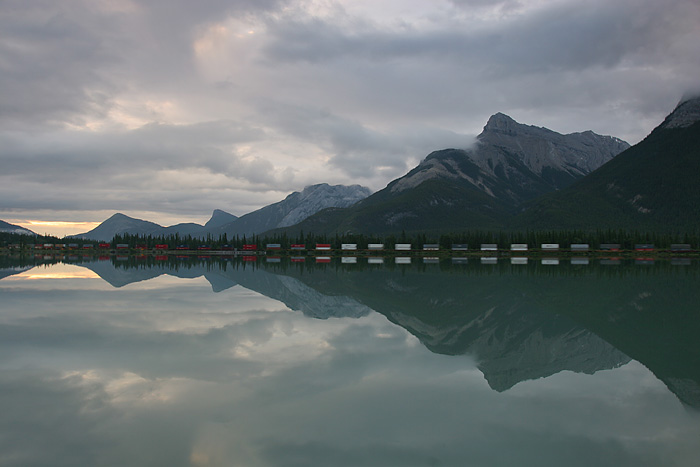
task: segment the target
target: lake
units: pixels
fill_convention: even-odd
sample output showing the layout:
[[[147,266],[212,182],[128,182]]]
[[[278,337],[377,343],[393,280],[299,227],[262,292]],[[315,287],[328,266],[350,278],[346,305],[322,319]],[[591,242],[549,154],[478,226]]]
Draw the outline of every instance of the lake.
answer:
[[[345,258],[257,258],[253,260],[198,257],[16,257],[0,256],[0,465],[7,466],[585,466],[696,466],[700,455],[700,266],[698,259],[501,259]]]

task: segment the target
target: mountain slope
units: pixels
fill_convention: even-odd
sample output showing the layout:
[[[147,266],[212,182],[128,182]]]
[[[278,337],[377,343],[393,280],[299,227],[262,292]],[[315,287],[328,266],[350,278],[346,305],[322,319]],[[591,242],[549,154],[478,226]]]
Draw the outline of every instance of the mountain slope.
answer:
[[[527,205],[524,211],[515,221],[515,226],[523,228],[612,228],[657,230],[666,231],[700,229],[700,191],[697,186],[700,173],[700,97],[684,101],[646,138],[571,187],[544,197]]]
[[[508,215],[508,205],[487,195],[468,182],[458,179],[446,184],[443,180],[435,178],[423,182],[415,188],[395,193],[391,191],[393,184],[352,208],[344,210],[324,211],[322,216],[313,216],[299,225],[306,231],[329,233],[338,232],[359,232],[373,234],[392,232],[430,230],[448,230],[462,228],[466,225],[477,225],[492,228],[500,227]],[[336,216],[336,222],[326,222],[330,216]]]
[[[567,186],[609,160],[630,146],[620,139],[588,132],[563,135],[547,129],[520,124],[504,114],[496,114],[490,118],[474,147],[468,150],[448,149],[433,152],[405,176],[391,182],[387,187],[348,209],[323,211],[288,230],[292,232],[304,231],[325,234],[353,232],[357,233],[378,234],[417,231],[444,231],[469,228],[504,228],[523,202]]]
[[[28,235],[37,235],[32,231],[22,227],[18,225],[11,224],[4,221],[0,220],[0,232],[9,233]]]
[[[347,186],[341,185],[331,186],[325,183],[306,187],[302,192],[294,192],[281,201],[264,207],[258,210],[242,216],[233,221],[208,230],[206,232],[216,236],[226,233],[229,237],[247,235],[258,234],[271,229],[293,225],[324,209],[332,207],[348,207],[369,196],[371,192],[368,188],[357,185]]]

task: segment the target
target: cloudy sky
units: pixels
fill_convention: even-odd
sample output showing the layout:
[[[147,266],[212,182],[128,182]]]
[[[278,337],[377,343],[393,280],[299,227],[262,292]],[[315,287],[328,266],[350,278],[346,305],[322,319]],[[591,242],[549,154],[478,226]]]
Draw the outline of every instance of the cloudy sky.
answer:
[[[215,207],[240,216],[314,183],[362,184],[376,190],[409,170],[433,149],[468,146],[491,114],[502,111],[522,123],[546,127],[562,133],[590,130],[636,143],[649,133],[688,91],[697,90],[700,80],[700,4],[695,0],[500,0],[214,0],[195,2],[184,0],[1,0],[0,13],[0,219],[28,226],[34,231],[61,234],[82,232],[117,212],[167,225],[189,221],[205,223]],[[66,227],[63,222],[86,222]]]

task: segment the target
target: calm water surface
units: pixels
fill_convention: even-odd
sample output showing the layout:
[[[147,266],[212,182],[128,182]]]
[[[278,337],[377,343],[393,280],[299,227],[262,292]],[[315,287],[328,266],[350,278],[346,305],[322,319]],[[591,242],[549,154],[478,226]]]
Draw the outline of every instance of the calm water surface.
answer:
[[[525,265],[502,258],[495,264],[472,257],[465,264],[412,258],[409,265],[388,257],[380,264],[334,258],[327,265],[309,257],[303,263],[195,258],[158,261],[152,258],[0,258],[0,466],[524,466],[698,466],[700,449],[700,266],[697,261],[591,260],[587,264],[529,259]]]

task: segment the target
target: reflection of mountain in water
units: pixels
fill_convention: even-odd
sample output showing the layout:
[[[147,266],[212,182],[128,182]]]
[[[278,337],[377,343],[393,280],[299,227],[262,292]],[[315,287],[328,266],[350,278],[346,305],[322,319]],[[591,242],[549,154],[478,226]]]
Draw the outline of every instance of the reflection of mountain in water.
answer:
[[[124,287],[129,284],[149,280],[165,274],[173,274],[169,270],[162,267],[153,266],[140,268],[117,268],[109,261],[96,261],[94,262],[81,263],[80,265],[86,267],[94,272],[98,275],[105,281],[116,288]]]
[[[334,317],[358,317],[368,314],[371,310],[351,298],[344,296],[331,296],[320,293],[297,279],[288,276],[273,274],[263,269],[252,267],[245,267],[241,262],[198,261],[167,263],[148,263],[140,262],[124,263],[115,268],[112,262],[90,262],[81,264],[90,269],[114,287],[121,287],[128,284],[154,278],[164,274],[185,278],[205,277],[211,285],[214,292],[220,292],[236,285],[241,286],[282,302],[290,309],[300,311],[307,316],[323,319]]]
[[[478,357],[479,367],[491,387],[498,391],[507,390],[519,382],[548,376],[566,370],[582,373],[592,374],[599,370],[615,368],[630,361],[628,357],[599,337],[562,316],[552,316],[545,313],[529,312],[515,307],[507,310],[494,310],[476,324],[478,334],[471,341],[468,351]]]
[[[416,271],[400,274],[390,270],[369,271],[359,274],[344,270],[296,267],[279,274],[255,267],[240,267],[241,263],[220,263],[218,267],[212,267],[212,263],[202,262],[168,268],[160,263],[148,268],[137,266],[116,270],[109,264],[90,263],[86,265],[115,287],[167,273],[179,277],[206,277],[216,292],[237,284],[285,303],[288,307],[315,318],[364,316],[373,308],[415,335],[434,352],[453,355],[468,353],[475,355],[479,362],[479,367],[492,388],[503,391],[524,380],[545,377],[564,370],[588,373],[616,367],[629,361],[628,357],[566,317],[546,312],[529,304],[522,294],[503,287],[501,276],[481,275],[463,284],[464,276]]]
[[[341,295],[327,295],[319,292],[295,278],[283,275],[275,274],[253,266],[247,267],[242,263],[235,261],[202,260],[170,261],[155,261],[151,258],[140,258],[130,257],[122,260],[110,261],[89,260],[72,263],[90,269],[115,288],[120,288],[130,284],[149,280],[164,275],[190,279],[203,277],[211,284],[213,292],[220,292],[237,285],[241,286],[282,302],[289,308],[310,317],[321,319],[348,317],[357,318],[366,315],[373,310],[351,298]],[[60,261],[55,260],[47,262],[23,259],[12,261],[5,256],[4,263],[0,257],[0,279],[26,271],[40,264],[54,264]]]
[[[16,255],[8,255],[0,254],[0,280],[15,275],[20,274],[33,268],[36,264],[36,260],[32,257],[31,261],[28,261],[27,258]]]
[[[686,404],[700,408],[700,316],[697,305],[700,301],[700,290],[697,286],[700,275],[697,262],[690,266],[675,266],[659,261],[656,266],[625,266],[613,267],[592,265],[580,267],[563,265],[554,268],[537,264],[523,266],[498,263],[498,267],[473,264],[456,267],[416,266],[398,270],[387,268],[354,272],[343,269],[307,270],[299,279],[325,293],[349,295],[397,323],[419,338],[432,351],[450,355],[473,353],[492,388],[503,391],[520,381],[546,376],[565,369],[588,373],[621,365],[633,358],[646,366]]]
[[[490,274],[465,275],[426,270],[407,269],[399,272],[388,269],[368,270],[354,273],[344,269],[309,269],[296,276],[299,280],[328,294],[346,294],[354,297],[412,333],[433,352],[451,355],[473,354],[478,362],[478,366],[493,389],[503,392],[521,381],[549,376],[564,370],[587,373],[614,368],[628,362],[630,358],[568,317],[546,311],[530,301],[528,293],[506,276]],[[296,274],[293,270],[285,274]]]
[[[164,274],[180,277],[206,277],[216,292],[237,284],[283,302],[290,308],[315,318],[358,317],[375,310],[414,335],[433,352],[450,355],[473,354],[491,387],[503,392],[521,381],[549,376],[563,370],[589,373],[622,365],[632,358],[644,364],[686,404],[700,408],[700,318],[697,307],[700,302],[699,271],[697,262],[690,266],[672,266],[658,261],[656,266],[578,267],[563,265],[553,268],[532,264],[525,266],[468,264],[456,266],[442,265],[395,267],[390,264],[379,268],[339,267],[316,265],[267,265],[262,262],[253,267],[237,261],[227,262],[213,260],[146,264],[121,264],[116,268],[109,262],[82,263],[116,287]]]
[[[0,269],[0,280],[10,276],[20,274],[33,268],[30,266],[15,266],[13,267],[4,268]]]

